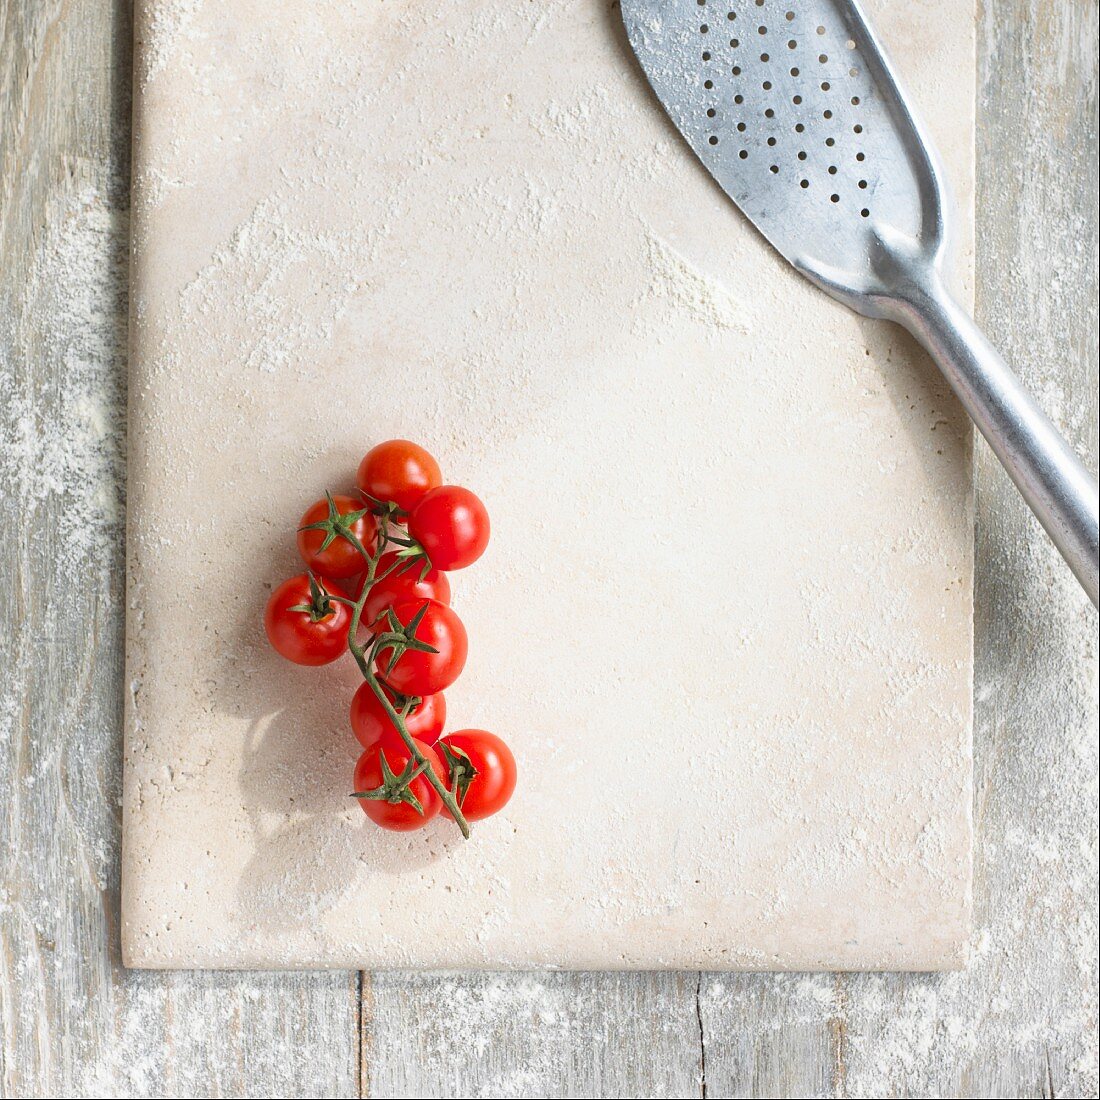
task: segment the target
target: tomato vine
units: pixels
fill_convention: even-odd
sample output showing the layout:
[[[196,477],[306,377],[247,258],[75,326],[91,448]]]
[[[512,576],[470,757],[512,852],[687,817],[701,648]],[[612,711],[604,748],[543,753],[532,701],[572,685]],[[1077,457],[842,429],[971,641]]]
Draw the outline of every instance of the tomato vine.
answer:
[[[409,732],[406,723],[407,714],[419,701],[417,697],[397,695],[400,709],[390,700],[376,672],[375,659],[385,649],[392,646],[435,651],[415,638],[415,626],[395,630],[392,612],[388,612],[390,630],[373,634],[369,646],[363,646],[357,639],[364,607],[373,585],[400,568],[402,558],[397,559],[388,570],[376,575],[379,562],[391,541],[410,549],[412,540],[390,539],[391,513],[387,510],[380,516],[376,550],[370,553],[352,532],[344,532],[343,537],[348,538],[364,558],[366,570],[358,599],[351,605],[352,611],[348,632],[348,648],[365,679],[416,763],[417,770],[398,785],[396,797],[403,798],[411,780],[421,773],[433,788],[458,825],[464,838],[469,838],[470,828],[454,795],[439,778],[416,741]],[[373,792],[368,792],[357,797],[373,797]]]
[[[302,665],[324,665],[349,651],[378,707],[374,710],[360,690],[352,700],[352,729],[365,749],[356,768],[356,796],[368,816],[385,829],[416,829],[444,809],[468,838],[471,822],[500,811],[515,787],[515,761],[504,741],[487,731],[470,729],[442,734],[446,711],[442,693],[459,675],[466,659],[466,630],[449,605],[450,588],[444,571],[469,566],[481,556],[489,540],[489,518],[480,500],[464,487],[442,484],[438,465],[427,451],[405,440],[391,440],[368,451],[357,472],[358,498],[327,493],[306,510],[298,530],[298,547],[308,571],[283,583],[269,598],[264,623],[272,646],[286,658]],[[349,582],[359,574],[358,588]]]

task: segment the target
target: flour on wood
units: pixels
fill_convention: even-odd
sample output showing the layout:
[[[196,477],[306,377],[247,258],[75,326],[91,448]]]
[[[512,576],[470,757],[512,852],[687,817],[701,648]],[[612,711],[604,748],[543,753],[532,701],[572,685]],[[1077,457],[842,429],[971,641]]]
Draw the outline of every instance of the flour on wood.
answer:
[[[131,570],[131,733],[127,745],[126,949],[143,965],[685,966],[945,965],[959,960],[969,904],[969,427],[925,362],[899,334],[866,327],[796,276],[717,193],[641,83],[615,10],[596,0],[545,8],[458,0],[444,18],[412,6],[277,8],[260,24],[238,3],[173,12],[137,107],[134,371]],[[308,494],[343,487],[366,444],[393,434],[425,439],[456,477],[484,486],[496,518],[493,545],[455,594],[478,654],[447,699],[455,721],[510,730],[526,783],[503,816],[460,847],[435,828],[397,840],[366,828],[345,794],[354,754],[340,700],[353,685],[338,667],[298,685],[298,672],[275,665],[254,624],[268,587],[296,565],[288,531]],[[935,110],[933,58],[949,55],[965,103],[971,39],[942,31],[930,45],[899,15],[895,28],[966,192],[970,113]],[[648,778],[662,775],[683,722],[708,766],[692,769],[692,796],[675,811]],[[393,889],[430,924],[443,916],[427,900],[446,893],[464,934],[412,936],[384,900]],[[185,585],[197,572],[224,618],[193,623],[194,646],[176,653],[171,631],[196,616]],[[599,647],[590,635],[562,640],[563,606],[628,641]],[[173,514],[158,517],[164,471],[171,470]],[[583,551],[577,532],[597,533],[598,553]],[[255,563],[247,587],[228,561]],[[573,897],[567,920],[552,900]]]

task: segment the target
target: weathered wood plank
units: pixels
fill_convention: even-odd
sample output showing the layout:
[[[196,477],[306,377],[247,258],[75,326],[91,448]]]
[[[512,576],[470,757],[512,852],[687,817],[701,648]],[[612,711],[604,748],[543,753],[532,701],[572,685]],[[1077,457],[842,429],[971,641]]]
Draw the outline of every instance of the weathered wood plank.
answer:
[[[700,1007],[707,1066],[707,1096],[812,1097],[833,1095],[839,1077],[838,1059],[843,1044],[843,978],[830,975],[713,975],[704,975],[700,989]]]
[[[446,1096],[587,1097],[595,1096],[684,1097],[701,1095],[703,1067],[696,1005],[697,975],[686,973],[492,974],[440,976],[394,973],[376,975],[364,1004],[363,1095],[387,1097]]]
[[[0,841],[6,858],[0,871],[0,1095],[164,1095],[348,1096],[356,1094],[358,993],[356,975],[162,974],[125,972],[118,961],[119,798],[121,765],[123,512],[130,23],[128,3],[74,4],[0,1],[0,480],[1,665],[6,678],[0,693]]]
[[[127,974],[117,962],[118,767],[121,690],[121,506],[129,28],[129,7],[0,0],[0,464],[2,663],[8,678],[0,696],[0,839],[8,857],[0,874],[0,1092],[4,1095],[352,1095],[361,1089],[368,1095],[699,1095],[729,1095],[1096,1095],[1096,620],[993,463],[979,453],[977,733],[978,933],[969,971],[943,976],[538,975],[448,977],[381,975],[364,985],[362,1050],[356,1048],[358,985],[355,975]],[[979,315],[1065,428],[1097,464],[1096,7],[1094,0],[988,0],[983,11],[979,183]]]

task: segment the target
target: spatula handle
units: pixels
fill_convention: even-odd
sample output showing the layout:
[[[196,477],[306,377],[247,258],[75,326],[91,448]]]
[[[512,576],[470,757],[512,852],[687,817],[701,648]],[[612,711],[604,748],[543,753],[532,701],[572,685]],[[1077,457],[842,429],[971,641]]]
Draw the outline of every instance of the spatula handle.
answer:
[[[926,287],[908,287],[903,299],[897,302],[897,319],[927,348],[986,440],[1095,605],[1098,599],[1098,490],[1096,481],[963,308],[938,280]]]

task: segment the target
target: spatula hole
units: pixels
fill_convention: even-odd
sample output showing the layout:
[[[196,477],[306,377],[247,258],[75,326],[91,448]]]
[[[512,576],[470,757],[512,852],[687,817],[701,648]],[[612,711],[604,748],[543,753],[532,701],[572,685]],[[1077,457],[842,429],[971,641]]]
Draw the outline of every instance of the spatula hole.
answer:
[[[827,147],[831,147],[835,146],[835,138],[830,137],[824,140]]]
[[[768,32],[767,26],[761,25],[758,28],[758,33],[761,35],[766,35]]]
[[[870,213],[869,209],[864,208],[860,211],[861,217],[868,218]]]
[[[830,201],[834,203],[839,203],[841,197],[837,194],[832,194],[830,197]]]
[[[742,70],[740,66],[733,66],[731,70],[733,76],[737,76],[741,75]]]
[[[717,145],[719,142],[718,136],[712,135],[708,139],[709,143],[713,146]]]
[[[778,174],[779,170],[779,166],[774,164],[770,166],[770,172],[774,174]]]
[[[732,49],[737,49],[740,45],[740,41],[736,38],[731,38],[729,44]]]
[[[809,186],[809,181],[806,179],[802,179],[800,182],[800,187],[806,190]]]
[[[831,87],[830,83],[826,81],[827,82],[822,82],[820,86],[822,91],[828,91]]]
[[[819,35],[824,35],[826,32],[826,28],[819,25],[816,29],[816,33]]]
[[[797,48],[797,42],[794,38],[788,41],[787,45],[789,49],[793,50]]]
[[[860,123],[853,126],[853,132],[860,135],[863,131],[863,127]]]
[[[706,113],[708,117],[713,118],[718,114],[714,108],[709,108]]]
[[[703,51],[701,57],[702,55],[702,60],[706,62],[711,60],[711,53],[708,51]]]
[[[727,21],[733,21],[737,18],[736,12],[730,11],[727,14]]]
[[[855,159],[860,162],[863,162],[865,159],[865,154],[862,152],[858,152]]]
[[[792,77],[796,77],[800,75],[800,71],[797,67],[790,69],[790,74]]]
[[[744,103],[744,96],[740,94],[734,95],[734,102],[739,105]]]
[[[801,95],[796,95],[792,97],[792,103],[799,106],[803,101]]]
[[[737,124],[736,128],[738,132],[745,132],[746,128],[746,125],[743,121]]]
[[[714,86],[713,81],[708,79],[708,80],[704,81],[704,87],[707,89],[713,89]]]
[[[785,17],[788,22],[793,21],[795,17],[795,13],[792,11],[788,11],[785,13]]]
[[[739,153],[739,158],[743,160],[748,158],[748,151],[743,149]]]
[[[852,105],[860,105],[860,98],[857,96],[852,96],[851,101]]]
[[[769,137],[767,140],[767,146],[773,147],[776,145],[777,141],[776,137]]]
[[[762,89],[769,92],[772,88],[772,83],[769,81],[764,81],[762,84]]]
[[[700,25],[700,33],[704,34],[708,33],[710,28],[708,24],[705,23]]]
[[[796,133],[801,133],[805,131],[805,125],[800,123],[794,127]]]
[[[827,55],[823,53],[819,55],[818,60],[821,64],[827,63],[828,59]]]
[[[866,180],[862,179],[858,181],[858,187],[861,189],[866,189],[868,185]]]
[[[799,151],[797,155],[798,159],[804,161],[807,159],[808,154],[804,151]]]
[[[831,175],[836,175],[838,170],[835,165],[828,166],[828,173]]]
[[[770,61],[770,55],[766,53],[762,53],[760,57],[761,62],[766,63]]]
[[[830,119],[834,116],[831,110],[827,110],[823,112],[823,117],[826,119]]]
[[[769,108],[764,111],[765,117],[771,119],[775,117],[775,113],[774,109]]]

